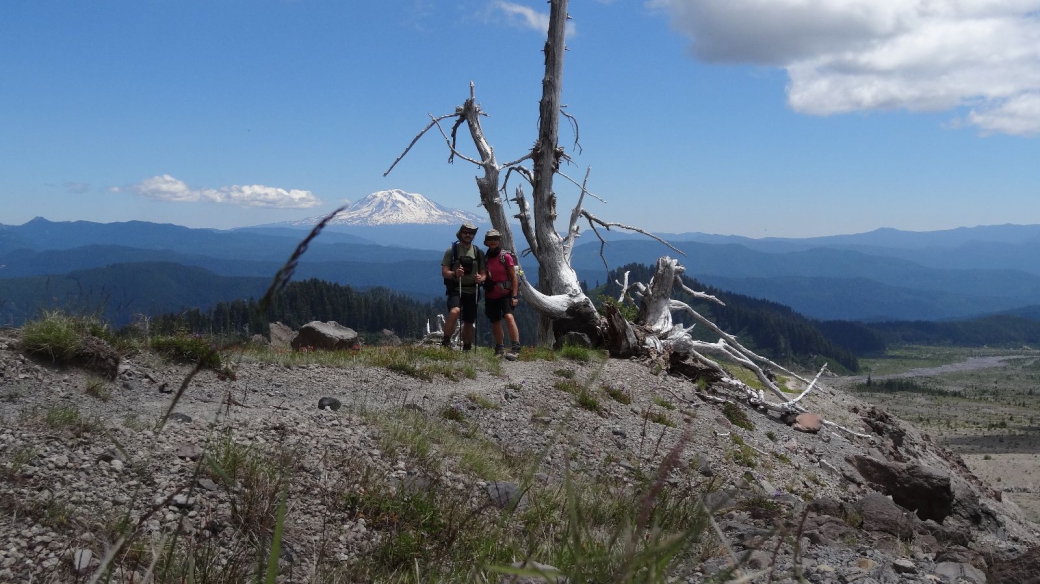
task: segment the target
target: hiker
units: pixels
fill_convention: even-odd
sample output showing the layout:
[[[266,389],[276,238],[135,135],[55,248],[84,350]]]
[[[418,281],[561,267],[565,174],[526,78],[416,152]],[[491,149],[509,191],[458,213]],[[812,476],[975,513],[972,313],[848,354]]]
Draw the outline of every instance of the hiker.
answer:
[[[472,244],[478,228],[470,223],[464,223],[456,234],[458,240],[446,251],[442,260],[442,274],[446,288],[448,315],[444,324],[442,346],[449,347],[451,339],[460,316],[463,324],[462,332],[463,350],[469,352],[472,348],[477,307],[477,296],[478,286],[483,284],[486,277],[486,265],[484,252]]]
[[[504,356],[510,360],[516,360],[520,351],[519,333],[514,317],[513,312],[519,300],[518,278],[513,255],[509,252],[501,249],[501,236],[497,230],[491,229],[485,234],[484,245],[488,248],[486,253],[487,275],[485,302],[485,313],[491,322],[495,343],[495,356]],[[505,320],[512,346],[509,353],[505,353],[502,320]]]

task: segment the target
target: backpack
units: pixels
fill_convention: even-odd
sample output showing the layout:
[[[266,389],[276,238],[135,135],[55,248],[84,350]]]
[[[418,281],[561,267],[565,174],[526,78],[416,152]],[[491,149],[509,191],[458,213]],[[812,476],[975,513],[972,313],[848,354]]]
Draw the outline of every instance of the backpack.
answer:
[[[508,275],[508,269],[509,265],[506,260],[507,255],[513,260],[513,270],[519,269],[514,255],[508,250],[503,249],[498,253],[498,258],[504,268],[506,275],[506,280],[502,281],[492,281],[492,271],[488,268],[488,277],[483,284],[488,292],[497,287],[504,289],[507,293],[512,291],[512,282]]]
[[[451,268],[454,269],[457,263],[463,267],[465,275],[469,275],[479,270],[481,266],[486,266],[486,260],[484,252],[478,246],[473,245],[475,258],[471,258],[467,255],[460,258],[458,250],[459,241],[454,241],[451,248],[452,252]],[[446,286],[457,287],[460,283],[453,279],[444,278],[444,282]]]

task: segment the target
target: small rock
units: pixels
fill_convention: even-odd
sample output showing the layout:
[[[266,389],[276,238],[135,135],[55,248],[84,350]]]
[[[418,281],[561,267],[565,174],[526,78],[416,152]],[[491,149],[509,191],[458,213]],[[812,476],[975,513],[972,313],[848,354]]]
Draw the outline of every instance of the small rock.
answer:
[[[118,459],[114,459],[109,462],[110,467],[117,472],[121,472],[124,468],[124,464],[122,460]]]
[[[163,382],[159,385],[158,389],[160,393],[163,393],[168,394],[173,392],[172,388],[170,387],[168,382]]]
[[[77,549],[74,553],[72,559],[72,567],[76,574],[85,574],[89,569],[92,558],[92,552],[88,549]]]
[[[913,574],[917,573],[917,566],[909,559],[902,558],[894,561],[892,565],[893,569],[898,573],[905,574]]]
[[[874,560],[864,557],[862,557],[856,560],[856,566],[862,570],[869,572],[871,570],[876,566],[876,562]]]
[[[623,429],[619,428],[614,428],[612,431],[613,435],[618,436],[622,438],[626,438],[627,434]]]
[[[322,410],[327,409],[334,411],[338,411],[341,407],[341,403],[338,399],[331,397],[322,397],[318,403],[318,409]]]
[[[507,482],[495,481],[485,485],[485,489],[494,504],[499,507],[504,509],[515,503],[516,508],[520,509],[526,506],[526,494],[521,494],[519,487],[515,484]]]
[[[817,433],[822,428],[823,420],[819,415],[809,412],[799,414],[796,418],[792,429],[797,431],[809,433]]]
[[[176,452],[176,456],[180,458],[192,460],[194,461],[199,459],[203,453],[202,449],[196,445],[186,444],[179,447]]]
[[[550,565],[544,564],[534,561],[529,560],[524,562],[515,562],[510,566],[517,569],[530,570],[538,575],[511,576],[500,581],[504,584],[541,584],[546,583],[559,584],[563,584],[567,582],[567,578],[562,575],[558,569]]]
[[[718,424],[724,428],[728,429],[732,429],[732,424],[728,419],[723,416],[719,416],[714,419]]]
[[[169,415],[169,420],[178,422],[183,423],[192,423],[192,418],[185,414],[177,412],[178,413],[173,413]]]
[[[198,486],[203,489],[207,491],[215,491],[219,490],[219,486],[211,480],[207,478],[200,478],[198,481]]]

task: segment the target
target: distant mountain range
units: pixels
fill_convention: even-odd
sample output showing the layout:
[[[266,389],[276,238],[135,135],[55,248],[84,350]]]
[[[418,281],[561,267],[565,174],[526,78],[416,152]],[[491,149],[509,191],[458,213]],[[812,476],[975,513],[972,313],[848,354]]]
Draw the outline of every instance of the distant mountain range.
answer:
[[[863,234],[801,239],[753,239],[692,233],[664,235],[687,254],[680,259],[690,276],[719,288],[784,304],[811,318],[862,320],[949,320],[1004,313],[1040,319],[1040,225],[1003,225],[919,233],[885,229]],[[163,298],[163,288],[146,288],[127,276],[137,266],[149,275],[173,264],[203,270],[224,278],[257,278],[241,288],[226,281],[212,290],[209,304],[230,299],[216,294],[256,289],[257,282],[275,274],[310,228],[306,225],[278,224],[223,231],[135,221],[122,223],[54,222],[39,218],[18,226],[0,225],[0,323],[10,322],[32,311],[33,293],[51,303],[70,300],[88,281],[96,291],[105,277],[124,278],[109,285],[131,286],[120,302],[178,310],[177,303],[200,298],[183,294]],[[438,266],[442,252],[451,244],[458,224],[470,220],[487,229],[474,215],[442,207],[417,194],[383,190],[353,204],[343,222],[328,228],[312,243],[297,270],[296,279],[315,277],[360,288],[382,285],[426,300],[444,293]],[[678,254],[648,238],[613,234],[603,254],[611,268],[630,263],[652,264],[658,256]],[[575,246],[572,262],[580,277],[593,287],[607,278],[598,240]],[[421,212],[444,223],[399,223]],[[39,288],[42,276],[51,276],[50,292]],[[56,285],[69,277],[81,284]],[[21,303],[16,311],[11,305],[16,297]]]

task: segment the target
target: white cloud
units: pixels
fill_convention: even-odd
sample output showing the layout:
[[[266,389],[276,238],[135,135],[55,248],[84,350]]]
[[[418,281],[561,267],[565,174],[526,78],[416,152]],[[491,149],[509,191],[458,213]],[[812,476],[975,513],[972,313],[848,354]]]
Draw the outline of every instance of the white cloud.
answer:
[[[986,132],[1029,134],[1040,133],[1040,0],[649,0],[649,5],[667,11],[675,29],[690,37],[693,56],[707,62],[752,64],[784,68],[789,76],[788,103],[795,111],[820,115],[879,109],[906,109],[912,111],[940,111],[963,107],[971,109],[962,121]]]
[[[497,0],[494,4],[497,8],[507,15],[507,18],[515,25],[545,34],[548,30],[549,24],[549,14],[539,12],[532,8],[519,4],[502,0]],[[575,32],[575,27],[571,21],[566,24],[566,36],[572,36]]]
[[[321,201],[309,191],[293,189],[289,190],[261,185],[236,185],[214,189],[192,189],[186,183],[167,174],[146,179],[138,183],[122,188],[114,187],[109,190],[115,192],[127,191],[153,200],[171,202],[191,202],[206,201],[252,207],[287,208],[308,208],[320,205]]]

